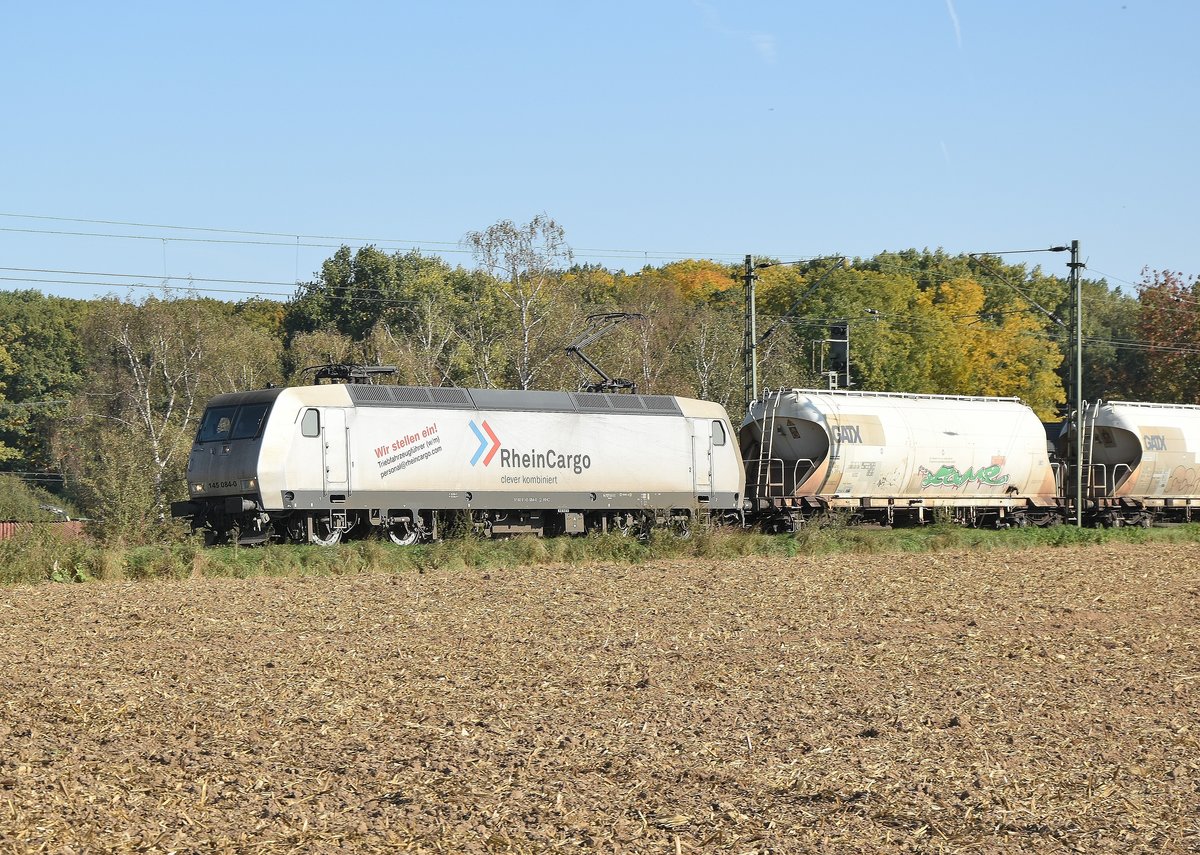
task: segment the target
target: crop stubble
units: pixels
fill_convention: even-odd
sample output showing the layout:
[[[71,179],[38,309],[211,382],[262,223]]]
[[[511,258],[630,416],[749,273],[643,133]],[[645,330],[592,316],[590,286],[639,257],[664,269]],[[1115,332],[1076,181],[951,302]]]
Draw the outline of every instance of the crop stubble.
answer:
[[[299,579],[222,580],[13,588],[1,591],[0,702],[0,850],[408,850],[423,852],[609,851],[614,852],[993,851],[1194,851],[1200,844],[1200,753],[1198,743],[1200,552],[1191,545],[1116,545],[1032,552],[662,562],[641,566],[545,567]]]

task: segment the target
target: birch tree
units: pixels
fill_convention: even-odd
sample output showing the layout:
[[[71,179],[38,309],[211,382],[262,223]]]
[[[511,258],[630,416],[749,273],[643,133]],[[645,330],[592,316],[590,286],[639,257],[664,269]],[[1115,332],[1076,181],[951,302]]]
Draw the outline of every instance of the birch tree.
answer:
[[[562,272],[571,262],[573,254],[566,242],[564,228],[544,213],[536,216],[527,224],[519,225],[505,219],[482,231],[472,231],[465,236],[464,243],[471,251],[477,264],[494,277],[498,293],[512,307],[515,344],[512,364],[515,384],[521,389],[531,389],[552,357],[559,356],[564,330],[552,330],[549,321],[556,307],[554,289],[562,280]]]
[[[273,347],[264,352],[261,336],[233,322],[229,305],[210,300],[149,298],[140,304],[109,297],[95,302],[80,334],[89,360],[81,392],[75,398],[57,450],[81,500],[92,516],[102,518],[107,533],[136,539],[167,519],[169,502],[186,494],[183,475],[199,416],[211,394],[239,387],[244,380],[265,381],[267,372],[279,376],[270,365],[277,352]]]

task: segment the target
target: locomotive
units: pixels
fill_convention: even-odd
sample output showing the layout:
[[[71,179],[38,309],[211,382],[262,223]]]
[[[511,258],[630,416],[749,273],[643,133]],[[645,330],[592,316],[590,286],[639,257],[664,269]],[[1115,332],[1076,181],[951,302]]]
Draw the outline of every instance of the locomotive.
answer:
[[[687,531],[699,516],[740,514],[746,481],[733,427],[720,404],[675,396],[394,386],[352,382],[270,389],[218,395],[207,404],[187,464],[189,500],[172,504],[172,516],[186,519],[212,543],[256,544],[275,539],[332,546],[346,536],[379,532],[401,545],[437,538],[448,521],[460,521],[487,536],[579,534],[594,531],[642,532],[657,524]]]

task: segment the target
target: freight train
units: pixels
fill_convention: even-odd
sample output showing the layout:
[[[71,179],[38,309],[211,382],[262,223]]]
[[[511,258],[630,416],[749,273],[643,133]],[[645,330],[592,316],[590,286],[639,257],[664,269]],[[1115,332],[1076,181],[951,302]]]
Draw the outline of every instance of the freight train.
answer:
[[[1069,423],[1053,437],[1020,399],[792,389],[765,392],[750,408],[738,431],[717,403],[671,396],[581,392],[515,391],[344,383],[269,389],[216,396],[205,410],[187,465],[189,500],[172,504],[172,515],[187,519],[210,543],[284,541],[331,545],[343,538],[377,533],[403,545],[439,537],[449,524],[468,527],[486,536],[579,534],[611,531],[642,534],[659,525],[686,532],[699,520],[713,519],[780,532],[832,517],[882,525],[917,525],[937,520],[987,527],[1050,525],[1075,519],[1073,494],[1083,491],[1082,522],[1091,525],[1149,525],[1155,521],[1188,521],[1200,506],[1200,407],[1099,401],[1085,411],[1079,432]],[[1072,465],[1077,437],[1083,442],[1081,473]]]
[[[1200,407],[1138,402],[1098,401],[1086,411],[1083,421],[1084,490],[1088,500],[1084,519],[1102,525],[1149,524],[1156,521],[1188,522],[1200,507]]]

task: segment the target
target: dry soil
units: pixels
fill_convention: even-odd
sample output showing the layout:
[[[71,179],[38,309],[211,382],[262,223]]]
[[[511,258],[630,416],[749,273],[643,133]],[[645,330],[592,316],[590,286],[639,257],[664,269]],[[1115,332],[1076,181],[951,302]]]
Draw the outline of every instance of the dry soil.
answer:
[[[292,851],[782,853],[817,851],[1197,851],[1200,845],[1200,547],[1123,545],[1030,552],[743,560],[319,578],[48,585],[0,589],[0,851]]]

